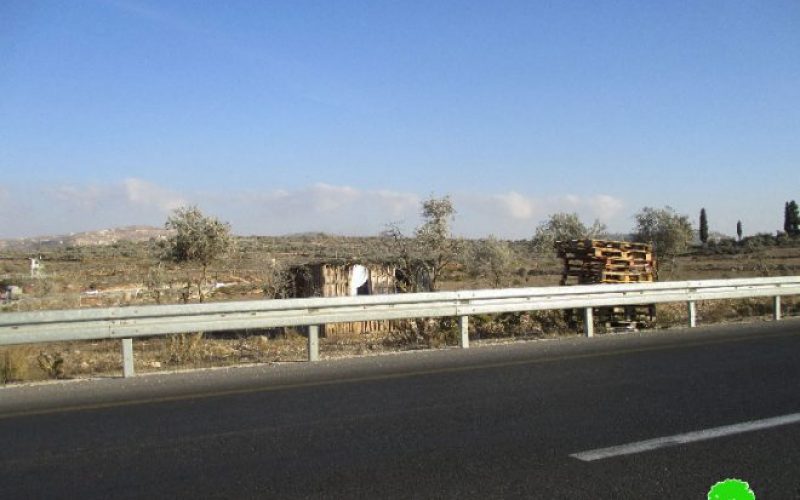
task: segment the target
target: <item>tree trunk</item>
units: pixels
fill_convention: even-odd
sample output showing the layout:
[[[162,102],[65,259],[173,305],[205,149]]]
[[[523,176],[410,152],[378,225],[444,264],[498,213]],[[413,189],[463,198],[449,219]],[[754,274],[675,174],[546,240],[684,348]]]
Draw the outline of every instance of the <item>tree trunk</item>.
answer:
[[[207,265],[204,264],[202,267],[202,275],[201,280],[198,281],[198,287],[199,299],[200,303],[203,303],[205,299],[203,288],[205,285],[207,277]]]

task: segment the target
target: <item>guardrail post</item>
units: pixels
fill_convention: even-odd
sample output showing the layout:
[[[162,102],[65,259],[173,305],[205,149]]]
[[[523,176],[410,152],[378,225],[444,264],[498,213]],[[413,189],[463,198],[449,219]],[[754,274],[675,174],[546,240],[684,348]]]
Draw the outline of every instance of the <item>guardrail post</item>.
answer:
[[[126,338],[122,340],[123,371],[124,378],[129,378],[135,376],[134,363],[133,346],[133,342],[132,338]]]
[[[584,331],[586,337],[593,337],[594,333],[593,324],[593,307],[585,307],[584,310]]]
[[[460,335],[459,340],[459,344],[461,348],[469,348],[469,337],[468,333],[469,321],[469,316],[464,315],[459,317],[459,329]]]
[[[308,325],[308,362],[315,362],[319,360],[319,325]]]
[[[687,301],[688,311],[688,325],[690,329],[696,327],[696,318],[697,314],[696,307],[696,301]]]
[[[773,298],[773,318],[776,322],[777,321],[781,320],[781,298],[780,296],[776,296],[774,297]]]

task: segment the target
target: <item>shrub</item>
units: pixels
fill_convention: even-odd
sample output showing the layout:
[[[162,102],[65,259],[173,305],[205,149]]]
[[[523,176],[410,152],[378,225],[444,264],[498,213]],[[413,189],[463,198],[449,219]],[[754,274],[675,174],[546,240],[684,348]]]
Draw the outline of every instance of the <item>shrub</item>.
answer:
[[[182,364],[189,361],[196,362],[202,355],[203,332],[196,332],[196,333],[171,335],[169,338],[168,351],[169,362],[177,364]]]
[[[43,351],[37,356],[37,363],[44,373],[50,378],[61,379],[65,378],[64,361],[63,357],[58,353],[51,354]]]
[[[728,237],[717,240],[709,240],[706,245],[706,246],[699,250],[699,253],[703,255],[731,255],[740,253],[741,248],[738,242],[733,238],[726,238]]]
[[[691,223],[686,215],[677,214],[673,208],[668,206],[660,209],[645,207],[634,216],[636,223],[634,230],[636,240],[643,242],[652,242],[657,253],[662,257],[672,257],[686,250],[693,236]]]
[[[540,255],[555,255],[555,241],[565,241],[581,239],[605,237],[607,227],[597,219],[590,227],[583,224],[576,213],[556,213],[550,215],[548,219],[539,224],[531,241],[531,247],[534,253]]]
[[[174,230],[174,235],[167,241],[163,257],[178,263],[198,263],[202,269],[202,278],[197,284],[200,302],[204,302],[205,294],[203,288],[206,284],[208,266],[225,255],[233,249],[234,241],[231,235],[230,225],[212,217],[207,217],[196,207],[182,207],[174,211],[165,224],[165,228]]]
[[[763,247],[770,247],[776,245],[778,238],[768,233],[760,233],[747,237],[742,240],[742,245],[746,251],[750,252],[758,250]]]

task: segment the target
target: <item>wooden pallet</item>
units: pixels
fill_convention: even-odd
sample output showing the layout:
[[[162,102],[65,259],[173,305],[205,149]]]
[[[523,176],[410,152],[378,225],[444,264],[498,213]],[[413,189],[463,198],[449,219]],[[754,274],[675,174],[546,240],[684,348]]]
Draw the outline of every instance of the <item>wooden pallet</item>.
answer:
[[[656,267],[651,245],[641,243],[598,240],[575,240],[556,243],[557,254],[563,259],[564,263],[561,285],[647,283],[656,281]],[[643,306],[616,306],[595,308],[595,318],[598,323],[610,328],[635,328],[648,324],[652,324],[655,318],[655,305]],[[577,310],[566,310],[567,321],[581,321],[581,312]]]
[[[610,329],[618,329],[622,328],[627,330],[652,326],[656,318],[656,304],[647,304],[645,305],[613,306],[593,308],[593,317],[596,323]],[[583,312],[579,309],[568,309],[564,311],[566,323],[576,327],[583,322]]]
[[[642,243],[599,240],[584,240],[560,241],[556,243],[557,254],[564,260],[564,270],[561,281],[562,285],[573,284],[606,283],[628,283],[651,282],[656,281],[655,266],[651,245]]]

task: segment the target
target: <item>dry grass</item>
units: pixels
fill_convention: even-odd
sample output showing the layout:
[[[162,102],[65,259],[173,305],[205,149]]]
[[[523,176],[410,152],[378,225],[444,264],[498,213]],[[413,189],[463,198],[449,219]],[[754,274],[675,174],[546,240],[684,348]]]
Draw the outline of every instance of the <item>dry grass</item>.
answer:
[[[30,379],[32,373],[30,360],[32,349],[30,346],[22,346],[18,347],[10,347],[4,348],[0,354],[0,382],[4,383],[23,381]]]
[[[24,299],[0,306],[1,311],[45,310],[160,303],[177,303],[187,280],[196,280],[199,271],[167,265],[161,267],[155,280],[152,271],[154,261],[144,245],[114,248],[73,248],[44,252],[45,275],[38,280],[27,276],[27,253],[1,261],[0,271],[25,290]],[[306,337],[295,329],[224,333],[195,333],[135,340],[134,344],[136,371],[145,372],[241,364],[301,361],[306,360]],[[239,243],[240,253],[210,271],[211,279],[236,285],[219,289],[210,300],[239,300],[263,298],[265,263],[275,257],[281,266],[316,259],[351,257],[380,257],[385,251],[378,238],[349,238],[312,235],[293,238],[243,238]],[[57,343],[0,349],[0,378],[3,382],[55,378],[118,376],[121,372],[121,347],[119,341]],[[708,255],[697,252],[663,264],[660,280],[731,278],[771,275],[796,275],[800,269],[800,256],[796,248],[776,247],[750,253]],[[341,334],[321,339],[321,356],[329,358],[379,352],[457,345],[458,327],[455,318],[397,321],[398,328],[389,333]],[[473,340],[494,341],[521,338],[542,338],[576,334],[577,328],[568,324],[562,311],[471,316],[470,330]],[[513,245],[517,260],[501,281],[501,286],[557,286],[560,278],[560,263],[552,258],[539,259],[527,253],[526,246],[518,242]],[[770,298],[702,302],[698,304],[698,323],[704,324],[772,315],[772,305]],[[461,266],[454,266],[441,284],[444,290],[486,288],[492,285],[484,278],[470,277]],[[657,308],[657,327],[684,326],[687,322],[686,304],[661,304]],[[783,315],[800,315],[800,299],[784,297]],[[80,293],[93,287],[106,293],[95,296]]]
[[[239,332],[228,334],[210,334],[196,333],[140,339],[134,341],[135,369],[139,373],[260,363],[305,361],[307,357],[307,338],[296,329],[276,330],[269,331]],[[119,376],[121,372],[121,346],[119,341],[86,341],[13,347],[0,350],[0,379],[3,383],[45,379]],[[404,350],[435,348],[458,345],[458,323],[456,318],[438,318],[396,323],[401,327],[387,333],[360,333],[332,335],[320,341],[322,357],[329,358]],[[549,338],[578,334],[581,325],[569,326],[562,311],[540,311],[529,313],[511,313],[470,316],[470,336],[475,341],[505,341],[519,339]],[[750,318],[767,318],[772,316],[772,299],[741,299],[698,302],[698,324],[737,321]],[[684,327],[688,321],[686,303],[658,304],[657,311],[657,328]],[[784,297],[782,310],[785,316],[800,315],[800,300]]]
[[[563,311],[556,310],[552,311],[539,311],[520,313],[508,313],[492,315],[478,315],[470,317],[470,332],[476,339],[507,338],[545,338],[564,335],[575,334],[575,329],[570,327]]]
[[[134,341],[135,370],[139,373],[260,363],[301,361],[306,359],[306,338],[293,330],[284,333],[268,335],[262,334],[247,334],[218,336],[196,333],[140,339]],[[121,342],[104,340],[98,341],[63,342],[4,348],[0,352],[0,379],[1,383],[54,379],[120,376],[122,371]]]
[[[752,319],[767,319],[773,317],[773,305],[772,298],[748,298],[746,299],[736,299],[701,301],[697,303],[697,324],[709,324],[727,322],[734,322]],[[685,326],[688,322],[688,310],[685,303],[671,303],[657,305],[657,326],[663,328],[679,326]],[[794,297],[782,297],[782,316],[800,316],[800,300]]]

